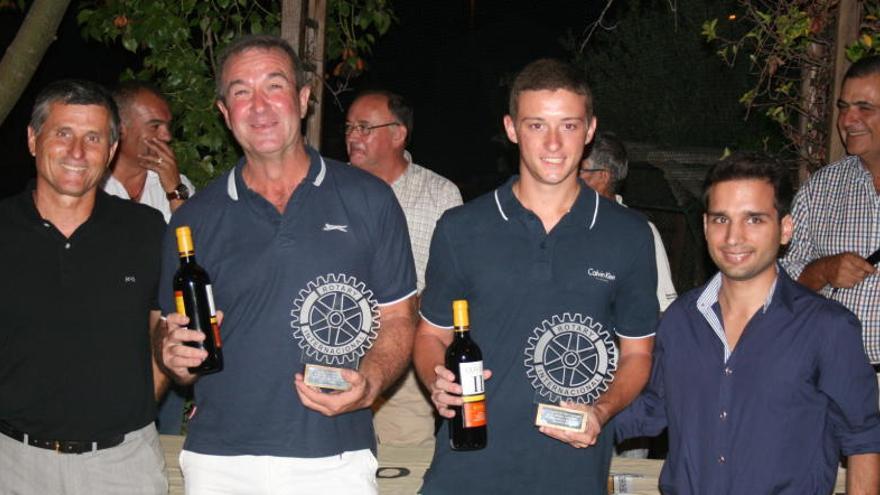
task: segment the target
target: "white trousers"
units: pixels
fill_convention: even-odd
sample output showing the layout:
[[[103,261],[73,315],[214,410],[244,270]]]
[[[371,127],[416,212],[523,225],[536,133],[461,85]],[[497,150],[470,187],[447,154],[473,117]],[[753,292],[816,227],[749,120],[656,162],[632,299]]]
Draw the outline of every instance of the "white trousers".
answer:
[[[376,476],[378,462],[370,450],[365,449],[322,458],[292,458],[268,456],[220,456],[201,454],[185,450],[181,451],[179,459],[187,495],[213,495],[217,494],[246,495],[378,495]]]

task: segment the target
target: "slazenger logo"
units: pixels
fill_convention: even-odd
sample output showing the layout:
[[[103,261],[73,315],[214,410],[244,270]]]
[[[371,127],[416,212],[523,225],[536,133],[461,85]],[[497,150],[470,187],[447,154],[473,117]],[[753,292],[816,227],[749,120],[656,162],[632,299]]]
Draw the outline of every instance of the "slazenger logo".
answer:
[[[348,232],[347,228],[349,227],[346,225],[337,225],[326,223],[325,224],[323,228],[323,231],[331,231]]]
[[[611,282],[616,280],[616,275],[610,272],[598,270],[594,268],[590,267],[587,272],[589,276],[595,279],[605,282]]]

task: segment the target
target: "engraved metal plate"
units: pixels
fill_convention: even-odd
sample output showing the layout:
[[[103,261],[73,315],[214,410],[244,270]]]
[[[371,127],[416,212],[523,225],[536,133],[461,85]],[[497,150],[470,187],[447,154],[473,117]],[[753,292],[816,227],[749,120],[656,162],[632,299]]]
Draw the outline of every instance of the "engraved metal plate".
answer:
[[[350,389],[350,384],[342,378],[341,368],[337,368],[312,364],[305,364],[304,381],[306,385],[317,387],[324,389],[339,390],[344,391]]]
[[[544,426],[577,432],[584,432],[586,428],[586,412],[578,410],[564,408],[557,406],[546,404],[539,404],[537,411],[535,423],[538,426]]]

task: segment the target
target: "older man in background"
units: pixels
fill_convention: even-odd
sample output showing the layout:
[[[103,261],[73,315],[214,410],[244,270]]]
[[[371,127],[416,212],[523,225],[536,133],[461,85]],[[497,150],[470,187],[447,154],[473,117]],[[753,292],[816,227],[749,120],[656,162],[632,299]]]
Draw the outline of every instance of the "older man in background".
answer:
[[[437,221],[446,209],[462,204],[460,192],[452,182],[428,169],[412,162],[412,158],[406,147],[411,139],[413,128],[413,109],[402,96],[388,91],[369,91],[359,95],[349,108],[345,129],[347,150],[352,164],[382,179],[391,186],[405,214],[415,263],[419,292],[424,288],[424,278],[431,238]],[[384,394],[374,407],[374,425],[380,443],[399,445],[433,445],[435,424],[435,417],[432,405],[417,380],[414,372],[411,368],[402,380]]]

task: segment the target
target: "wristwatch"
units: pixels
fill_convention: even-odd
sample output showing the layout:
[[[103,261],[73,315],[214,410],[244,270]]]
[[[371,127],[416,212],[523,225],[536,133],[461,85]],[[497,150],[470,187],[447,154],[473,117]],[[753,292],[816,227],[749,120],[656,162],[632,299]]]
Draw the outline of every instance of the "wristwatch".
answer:
[[[190,195],[189,191],[186,185],[179,183],[172,192],[167,192],[166,196],[169,201],[176,200],[184,200],[189,199]]]

